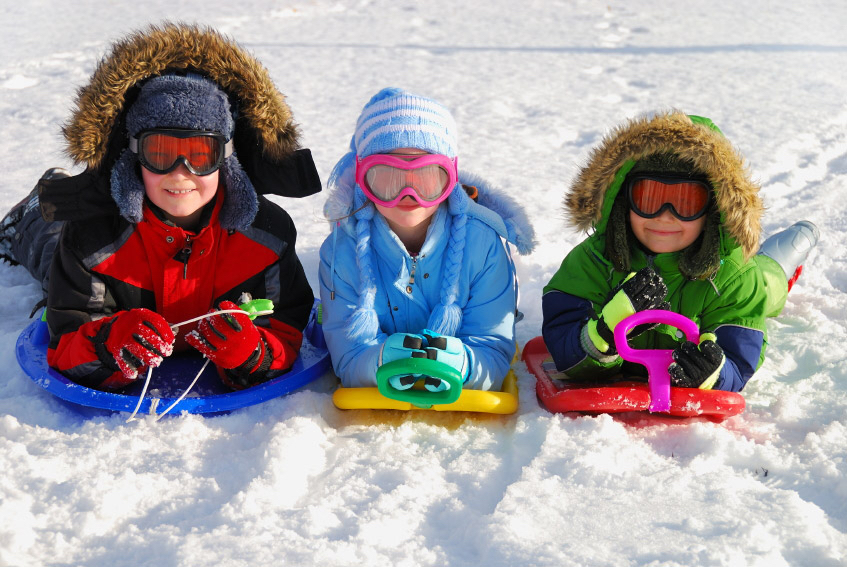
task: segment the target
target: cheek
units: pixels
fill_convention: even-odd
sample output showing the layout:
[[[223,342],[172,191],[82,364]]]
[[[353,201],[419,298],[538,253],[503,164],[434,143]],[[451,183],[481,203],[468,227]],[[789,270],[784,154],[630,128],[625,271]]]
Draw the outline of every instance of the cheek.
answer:
[[[644,224],[647,220],[631,211],[630,209],[629,214],[629,220],[630,226],[634,233],[638,236],[643,235],[643,230]]]
[[[142,181],[145,187],[151,189],[156,188],[164,175],[156,174],[148,170],[145,167],[141,166],[140,167]]]
[[[704,230],[706,217],[704,216],[699,219],[683,223],[684,229],[686,232],[686,240],[689,241],[689,244],[694,242]]]
[[[205,176],[201,177],[197,177],[198,182],[201,186],[204,193],[210,193],[214,194],[217,190],[219,183],[219,170]]]

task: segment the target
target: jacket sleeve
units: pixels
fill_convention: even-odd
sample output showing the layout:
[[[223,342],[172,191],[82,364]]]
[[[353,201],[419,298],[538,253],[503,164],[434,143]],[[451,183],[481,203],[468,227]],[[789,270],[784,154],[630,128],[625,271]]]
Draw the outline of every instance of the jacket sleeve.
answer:
[[[710,330],[717,336],[717,343],[723,350],[727,360],[713,389],[737,392],[741,391],[763,361],[766,344],[765,330],[765,313],[768,300],[761,272],[745,264],[735,277],[721,286],[720,295],[716,295],[704,308],[700,318],[701,333]]]
[[[388,336],[380,330],[373,336],[362,342],[354,343],[347,338],[347,322],[357,305],[358,293],[357,289],[358,279],[355,275],[340,268],[344,266],[356,266],[355,262],[334,262],[335,258],[345,255],[355,255],[355,250],[341,228],[336,226],[321,247],[319,277],[322,308],[322,324],[324,335],[330,353],[334,371],[344,387],[374,387],[381,348]]]
[[[494,232],[486,228],[484,234],[478,235],[468,230],[468,238],[474,239],[488,237],[489,241],[482,268],[473,267],[473,257],[468,263],[472,271],[468,277],[469,286],[467,303],[462,307],[462,321],[456,336],[463,341],[469,353],[470,373],[464,388],[482,390],[500,390],[504,379],[510,368],[516,349],[514,335],[515,315],[517,307],[517,283],[514,267],[506,246]]]
[[[80,249],[74,242],[77,233],[73,225],[66,224],[58,243],[51,268],[47,307],[47,322],[51,337],[47,355],[48,364],[81,385],[101,389],[112,389],[124,386],[126,381],[116,367],[107,365],[98,358],[93,339],[104,322],[117,311],[113,297],[108,288],[108,283],[90,270],[74,251]]]
[[[740,392],[756,371],[764,345],[764,336],[763,332],[753,329],[731,325],[727,325],[718,328],[715,332],[717,339],[717,343],[724,351],[726,361],[715,384],[713,389],[736,392]]]
[[[594,312],[592,303],[588,300],[557,290],[549,290],[542,296],[542,310],[543,314],[542,333],[545,343],[558,370],[565,373],[572,378],[580,378],[601,377],[614,374],[619,371],[623,361],[619,356],[609,357],[608,361],[601,361],[589,356],[581,345],[581,335],[584,326]]]

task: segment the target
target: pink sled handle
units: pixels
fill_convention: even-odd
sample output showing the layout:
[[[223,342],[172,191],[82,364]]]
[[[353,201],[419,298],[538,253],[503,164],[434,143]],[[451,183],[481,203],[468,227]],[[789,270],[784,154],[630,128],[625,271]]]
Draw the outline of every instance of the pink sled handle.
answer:
[[[647,368],[651,402],[649,408],[650,412],[668,412],[670,408],[670,376],[667,370],[672,361],[672,350],[651,349],[639,350],[631,348],[627,341],[627,333],[636,326],[646,323],[663,323],[674,327],[684,332],[688,340],[699,344],[699,328],[691,319],[675,312],[664,310],[646,310],[634,314],[621,321],[615,328],[614,332],[615,344],[620,355],[624,360],[642,364]]]

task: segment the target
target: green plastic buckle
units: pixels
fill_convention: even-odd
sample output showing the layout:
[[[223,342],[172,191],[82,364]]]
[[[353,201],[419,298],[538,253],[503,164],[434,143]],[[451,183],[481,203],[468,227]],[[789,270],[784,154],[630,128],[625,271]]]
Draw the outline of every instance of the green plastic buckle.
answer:
[[[258,316],[269,315],[273,313],[274,306],[272,300],[266,299],[254,299],[238,306],[238,307],[246,312],[251,320],[253,320]]]
[[[408,402],[417,407],[426,409],[436,405],[441,405],[453,403],[458,399],[461,393],[463,382],[462,377],[458,370],[442,362],[425,358],[407,358],[386,363],[378,368],[376,375],[378,391],[387,398]],[[417,389],[399,390],[389,385],[389,377],[408,374],[418,374],[442,379],[450,385],[449,389],[438,392]]]

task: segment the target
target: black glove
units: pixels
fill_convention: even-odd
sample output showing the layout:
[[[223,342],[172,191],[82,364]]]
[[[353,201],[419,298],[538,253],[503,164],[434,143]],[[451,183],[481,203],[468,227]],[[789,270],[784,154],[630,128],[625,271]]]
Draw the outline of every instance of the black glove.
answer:
[[[617,353],[614,343],[614,329],[620,321],[637,312],[652,309],[667,309],[670,305],[664,300],[668,290],[660,275],[648,266],[629,276],[610,292],[606,303],[601,310],[600,314],[589,320],[586,326],[588,336],[596,349],[607,357]],[[657,322],[637,326],[629,332],[628,337],[634,337],[656,326]]]
[[[703,340],[705,336],[715,337],[711,334],[701,336],[701,343],[697,345],[690,341],[686,341],[673,350],[673,362],[669,365],[668,370],[673,385],[678,387],[708,389],[713,388],[725,363],[726,358],[722,348],[710,339]]]

